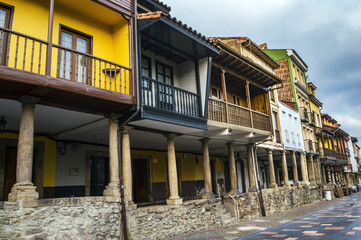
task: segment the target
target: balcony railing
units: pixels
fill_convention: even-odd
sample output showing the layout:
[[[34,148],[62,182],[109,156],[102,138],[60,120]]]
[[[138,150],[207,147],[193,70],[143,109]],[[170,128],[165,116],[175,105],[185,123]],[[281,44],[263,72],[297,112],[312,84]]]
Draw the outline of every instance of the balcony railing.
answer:
[[[349,158],[346,154],[339,152],[336,151],[331,149],[325,148],[324,149],[324,157],[330,157],[335,158],[341,160],[348,160]]]
[[[306,122],[308,122],[309,121],[308,116],[307,108],[301,107],[300,109],[300,113],[301,121]]]
[[[311,153],[315,152],[314,151],[313,144],[312,140],[306,139],[305,142],[305,148],[306,152]]]
[[[249,109],[222,101],[214,99],[209,99],[208,112],[208,119],[214,121],[232,124],[246,127],[253,128],[266,131],[271,131],[270,120],[268,115]]]
[[[142,77],[141,87],[142,89],[142,106],[146,106],[168,111],[174,112],[176,113],[194,117],[200,117],[200,109],[199,105],[200,101],[199,99],[199,95],[173,86],[147,77]]]
[[[51,77],[71,81],[90,86],[126,94],[130,94],[130,85],[131,69],[116,63],[82,52],[54,44],[48,52],[49,46],[47,42],[40,39],[4,28],[0,28],[0,54],[1,52],[0,64],[11,68],[41,75],[48,75]],[[50,63],[52,63],[48,71],[46,70]]]

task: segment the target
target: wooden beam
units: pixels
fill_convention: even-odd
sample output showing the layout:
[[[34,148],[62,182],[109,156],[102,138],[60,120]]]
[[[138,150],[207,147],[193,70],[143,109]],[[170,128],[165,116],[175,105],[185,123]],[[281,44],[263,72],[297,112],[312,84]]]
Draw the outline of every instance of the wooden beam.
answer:
[[[223,97],[225,102],[229,102],[227,100],[227,92],[226,87],[225,76],[225,72],[222,68],[221,70],[222,71],[221,75],[221,79],[222,89]]]
[[[216,67],[224,70],[228,73],[240,79],[241,80],[246,81],[255,86],[260,88],[265,89],[265,87],[263,87],[257,83],[246,77],[240,75],[234,71],[231,70],[217,63],[213,62],[212,61],[212,65]]]

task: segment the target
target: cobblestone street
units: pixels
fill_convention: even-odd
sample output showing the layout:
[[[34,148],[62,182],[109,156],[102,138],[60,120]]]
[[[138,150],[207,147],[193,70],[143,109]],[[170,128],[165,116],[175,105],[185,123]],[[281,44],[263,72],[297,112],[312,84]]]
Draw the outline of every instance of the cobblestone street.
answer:
[[[330,239],[361,239],[361,193],[357,193],[350,197],[345,199],[330,207],[321,210],[300,219],[293,221],[246,236],[238,238],[236,240],[244,240],[248,239],[257,240],[262,240],[281,239],[285,240]]]
[[[277,239],[290,240],[313,239],[361,239],[361,223],[360,215],[361,207],[361,193],[355,193],[351,196],[333,199],[330,201],[319,201],[311,204],[268,216],[250,220],[243,220],[235,225],[210,230],[191,233],[170,238],[176,240],[199,240],[203,239],[212,240],[228,240],[235,239],[239,240],[248,239]]]

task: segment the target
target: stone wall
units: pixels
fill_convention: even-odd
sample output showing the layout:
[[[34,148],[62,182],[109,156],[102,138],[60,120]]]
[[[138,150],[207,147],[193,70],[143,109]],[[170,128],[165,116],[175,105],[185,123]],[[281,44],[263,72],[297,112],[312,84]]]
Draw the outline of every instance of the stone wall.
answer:
[[[205,200],[186,201],[183,205],[169,206],[163,205],[138,208],[128,212],[128,228],[130,232],[131,238],[139,240],[144,239],[160,239],[173,236],[179,234],[205,229],[222,225],[222,220],[223,208],[220,200]]]
[[[292,208],[312,203],[322,198],[322,191],[319,190],[319,188],[299,187],[292,187],[288,188],[278,187],[280,188],[262,189],[262,194],[266,215],[270,215],[276,213]],[[252,219],[261,216],[261,209],[259,204],[259,200],[258,196],[256,192],[251,192],[247,193],[243,193],[234,198],[238,200],[238,219]],[[227,206],[227,210],[233,214],[234,208],[232,209],[231,200],[225,198],[225,205]]]
[[[281,188],[267,189],[262,189],[262,193],[266,214],[266,215],[270,215],[276,213],[292,208],[312,203],[322,198],[322,192],[320,192],[319,188],[299,187],[293,187],[287,188],[279,187]]]
[[[0,202],[0,239],[94,239],[120,239],[122,234],[121,229],[121,208],[119,202],[113,199],[102,197],[83,197],[81,198],[47,199],[41,200],[31,200],[19,202]]]

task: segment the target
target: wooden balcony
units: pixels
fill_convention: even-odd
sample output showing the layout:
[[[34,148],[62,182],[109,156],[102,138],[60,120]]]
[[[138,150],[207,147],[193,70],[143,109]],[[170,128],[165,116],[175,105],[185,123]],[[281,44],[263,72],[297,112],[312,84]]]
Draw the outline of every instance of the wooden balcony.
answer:
[[[41,97],[44,103],[48,105],[64,106],[65,108],[82,109],[86,111],[93,112],[102,113],[122,108],[119,103],[128,105],[135,104],[133,88],[132,70],[125,66],[85,53],[54,44],[50,44],[43,40],[17,32],[8,29],[0,28],[0,41],[1,65],[0,79],[3,80],[4,91],[0,91],[0,97],[17,99],[24,94],[32,95]],[[84,101],[81,103],[74,101],[67,106],[68,98],[73,98],[73,100]],[[6,89],[11,90],[8,95]]]
[[[343,160],[347,161],[349,157],[345,154],[340,152],[338,152],[334,150],[326,148],[324,148],[324,157],[328,157],[335,158],[338,160]]]
[[[200,98],[198,94],[164,83],[147,77],[142,77],[141,87],[142,91],[141,92],[142,96],[141,97],[142,101],[141,101],[143,108],[151,108],[172,113],[186,116],[199,118],[201,116],[200,107]]]
[[[270,120],[268,115],[249,109],[222,101],[210,98],[208,108],[208,120],[226,123],[245,127],[254,128],[260,130],[267,131],[271,131]]]

